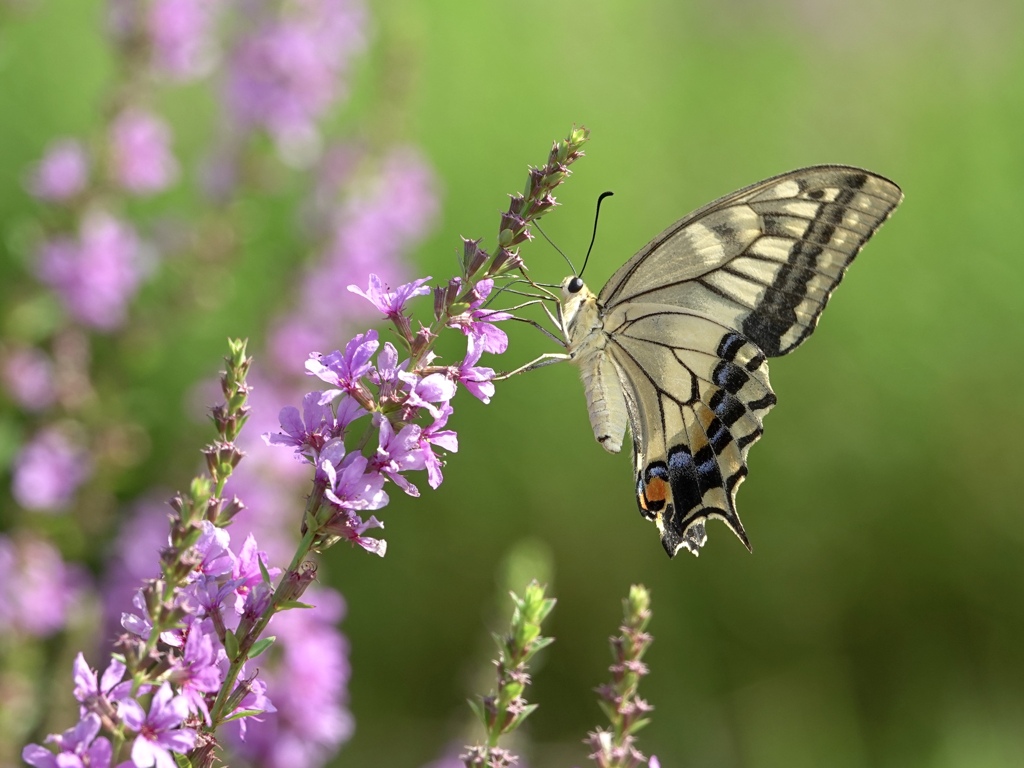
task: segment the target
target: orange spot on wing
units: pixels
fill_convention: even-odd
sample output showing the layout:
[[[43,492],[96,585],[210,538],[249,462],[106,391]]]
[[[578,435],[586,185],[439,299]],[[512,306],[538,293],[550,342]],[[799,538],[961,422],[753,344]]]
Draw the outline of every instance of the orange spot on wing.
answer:
[[[655,503],[659,508],[667,499],[669,492],[669,487],[665,480],[659,477],[652,477],[646,484],[644,491],[645,501],[646,501],[645,508],[647,508],[647,504]]]

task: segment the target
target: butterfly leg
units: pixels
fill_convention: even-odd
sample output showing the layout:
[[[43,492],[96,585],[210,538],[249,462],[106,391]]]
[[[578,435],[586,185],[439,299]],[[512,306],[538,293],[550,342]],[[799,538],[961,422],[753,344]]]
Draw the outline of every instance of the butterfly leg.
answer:
[[[546,353],[517,369],[499,374],[493,377],[492,381],[499,381],[507,379],[513,376],[547,366],[552,364],[571,359],[570,355],[563,353]]]

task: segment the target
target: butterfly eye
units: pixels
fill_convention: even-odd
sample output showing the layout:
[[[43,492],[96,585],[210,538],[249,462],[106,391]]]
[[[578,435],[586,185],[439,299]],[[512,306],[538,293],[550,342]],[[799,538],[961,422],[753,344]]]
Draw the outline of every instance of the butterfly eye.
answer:
[[[566,290],[571,294],[576,294],[584,287],[584,283],[580,277],[572,277],[566,285]]]

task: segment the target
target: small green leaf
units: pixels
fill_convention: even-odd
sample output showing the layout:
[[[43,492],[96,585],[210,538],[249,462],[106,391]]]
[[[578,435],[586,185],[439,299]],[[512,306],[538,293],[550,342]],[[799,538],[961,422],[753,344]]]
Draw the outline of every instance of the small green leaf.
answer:
[[[312,609],[316,606],[296,600],[287,600],[281,602],[276,609],[279,611],[296,608],[305,609]]]
[[[237,659],[240,650],[238,640],[233,631],[230,630],[226,630],[224,644],[229,660],[233,662]]]
[[[538,708],[539,704],[529,704],[503,729],[503,733],[509,733],[517,729],[530,714]]]
[[[486,727],[487,721],[483,708],[482,702],[477,699],[469,699],[467,702],[474,713],[482,724]]]
[[[223,722],[228,722],[249,716],[253,716],[263,714],[265,710],[251,709],[242,710],[231,713],[228,717],[224,718]]]
[[[253,659],[257,657],[267,650],[276,640],[276,636],[271,636],[259,640],[254,643],[248,654],[248,659]]]
[[[257,560],[261,574],[263,582],[268,585],[272,585],[270,575],[266,566],[263,561],[262,557],[257,556]]]

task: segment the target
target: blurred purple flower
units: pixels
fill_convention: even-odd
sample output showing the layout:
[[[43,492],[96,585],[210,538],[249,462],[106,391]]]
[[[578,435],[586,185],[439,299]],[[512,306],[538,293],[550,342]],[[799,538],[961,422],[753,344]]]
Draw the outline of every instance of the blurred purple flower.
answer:
[[[319,144],[318,122],[343,95],[345,74],[350,58],[361,51],[364,45],[365,12],[356,0],[304,0],[292,5],[280,20],[260,25],[253,34],[243,39],[232,55],[228,67],[226,102],[234,120],[244,128],[265,130],[273,136],[286,155],[297,145]]]
[[[88,713],[72,728],[59,735],[54,734],[47,737],[45,742],[55,744],[60,751],[56,754],[37,744],[29,744],[23,750],[22,757],[25,762],[37,768],[109,768],[112,757],[112,745],[105,737],[97,738],[101,725],[101,718],[94,713]]]
[[[159,768],[172,768],[176,765],[172,752],[184,754],[195,745],[196,731],[180,726],[188,714],[188,702],[184,696],[174,695],[169,684],[164,682],[154,695],[147,713],[135,699],[128,699],[121,702],[117,711],[126,727],[137,734],[132,746],[131,757],[135,766],[145,767],[155,765]]]
[[[281,651],[276,665],[262,665],[261,673],[273,695],[276,713],[266,715],[259,727],[251,729],[245,743],[235,744],[235,750],[264,768],[316,767],[325,764],[343,742],[350,738],[354,730],[353,718],[347,707],[350,671],[348,642],[336,627],[344,616],[344,603],[339,593],[318,588],[311,596],[316,610],[293,610],[274,616],[273,629],[278,638],[275,648]]]
[[[2,375],[5,388],[15,402],[22,408],[29,411],[40,411],[50,406],[56,401],[56,388],[53,362],[47,354],[38,348],[26,347],[12,350],[3,358]]]
[[[91,475],[92,469],[86,453],[79,447],[73,444],[61,430],[51,427],[42,430],[24,445],[14,461],[12,485],[12,495],[23,508],[45,512],[61,512],[70,504],[79,486]]]
[[[279,366],[289,367],[295,364],[296,350],[332,349],[339,335],[351,333],[353,326],[374,318],[376,312],[367,304],[337,300],[339,296],[346,295],[349,286],[366,284],[368,274],[376,274],[381,284],[403,284],[406,269],[402,261],[403,253],[423,238],[436,219],[439,207],[434,176],[428,164],[419,154],[407,147],[393,150],[381,161],[379,171],[370,178],[356,176],[350,180],[348,195],[336,209],[330,242],[321,259],[304,274],[296,311],[277,321],[271,332],[270,349]]]
[[[212,31],[223,0],[154,0],[150,5],[148,17],[148,32],[151,43],[154,68],[176,79],[185,80],[205,75],[211,68],[216,56]]]
[[[16,539],[0,534],[0,636],[9,633],[24,633],[37,637],[46,637],[64,628],[67,624],[69,611],[82,598],[85,575],[65,564],[56,548],[44,540],[26,536]]]
[[[145,251],[134,229],[128,224],[104,212],[93,212],[83,220],[77,241],[63,236],[44,243],[38,256],[37,273],[42,280],[58,294],[70,314],[81,323],[99,330],[112,331],[124,322],[128,302],[133,298],[145,272]]]
[[[171,131],[167,124],[155,115],[136,107],[130,107],[119,114],[110,126],[110,140],[114,175],[118,184],[128,192],[142,195],[155,193],[163,190],[175,181],[179,173],[178,165],[170,149]]]
[[[72,139],[63,139],[54,142],[48,147],[43,157],[31,172],[28,184],[29,191],[39,199],[54,202],[64,201],[77,195],[84,190],[88,181],[89,161],[84,148],[79,141]]]

